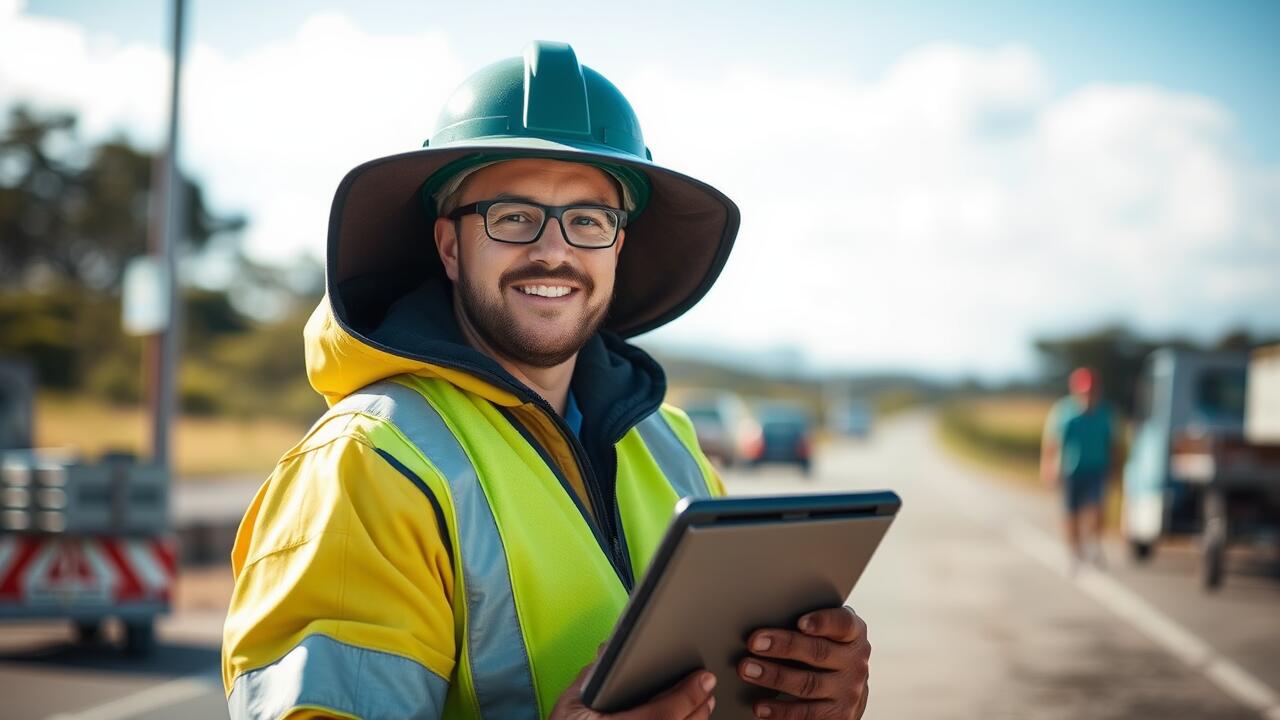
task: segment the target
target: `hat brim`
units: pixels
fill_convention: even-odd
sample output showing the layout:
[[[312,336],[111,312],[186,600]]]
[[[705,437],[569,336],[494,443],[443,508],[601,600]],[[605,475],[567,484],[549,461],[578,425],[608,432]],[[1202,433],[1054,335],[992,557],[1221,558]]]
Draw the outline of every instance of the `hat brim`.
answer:
[[[642,334],[674,320],[698,302],[716,281],[730,254],[740,221],[738,207],[717,189],[685,175],[599,145],[595,149],[526,138],[509,138],[424,149],[380,158],[359,165],[347,174],[336,191],[329,221],[326,276],[331,304],[338,321],[364,327],[377,322],[377,317],[351,318],[346,311],[356,307],[351,294],[366,296],[372,290],[387,301],[396,283],[415,284],[432,274],[445,274],[433,240],[432,219],[424,209],[418,192],[425,181],[445,166],[473,155],[516,156],[623,165],[643,173],[650,183],[650,196],[642,214],[629,221],[616,275],[614,299],[604,327],[626,337]],[[379,314],[374,308],[363,308],[363,314]]]

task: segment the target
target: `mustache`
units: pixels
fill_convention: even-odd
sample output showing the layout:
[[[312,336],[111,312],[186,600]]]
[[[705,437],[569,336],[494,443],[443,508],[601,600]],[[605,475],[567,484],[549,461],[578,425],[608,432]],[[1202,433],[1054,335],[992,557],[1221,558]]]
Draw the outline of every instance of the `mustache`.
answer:
[[[580,270],[567,265],[563,265],[550,269],[534,265],[514,269],[505,273],[500,278],[500,286],[508,286],[519,282],[539,280],[562,280],[572,282],[588,292],[594,291],[594,284],[590,277]]]

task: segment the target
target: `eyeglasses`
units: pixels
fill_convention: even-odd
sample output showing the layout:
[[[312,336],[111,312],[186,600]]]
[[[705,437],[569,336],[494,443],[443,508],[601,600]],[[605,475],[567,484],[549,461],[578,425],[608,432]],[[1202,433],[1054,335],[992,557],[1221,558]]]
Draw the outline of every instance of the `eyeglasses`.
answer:
[[[619,228],[626,226],[627,212],[606,206],[590,205],[547,206],[526,201],[486,200],[462,206],[449,213],[446,218],[457,220],[467,215],[478,214],[482,216],[488,237],[496,241],[515,244],[528,244],[537,241],[545,228],[548,218],[555,218],[560,225],[562,234],[570,245],[581,248],[598,249],[611,247],[616,241]]]

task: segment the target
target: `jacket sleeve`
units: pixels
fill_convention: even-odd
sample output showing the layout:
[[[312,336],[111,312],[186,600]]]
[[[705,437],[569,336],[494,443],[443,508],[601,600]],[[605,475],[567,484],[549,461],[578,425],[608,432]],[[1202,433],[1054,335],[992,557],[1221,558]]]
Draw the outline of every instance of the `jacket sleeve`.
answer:
[[[430,496],[429,485],[349,428],[367,416],[332,417],[282,460],[257,495],[241,523],[231,560],[236,582],[224,630],[222,672],[232,718],[331,717],[352,718],[399,717],[438,718],[442,711],[457,653],[453,612],[454,572],[439,502]]]

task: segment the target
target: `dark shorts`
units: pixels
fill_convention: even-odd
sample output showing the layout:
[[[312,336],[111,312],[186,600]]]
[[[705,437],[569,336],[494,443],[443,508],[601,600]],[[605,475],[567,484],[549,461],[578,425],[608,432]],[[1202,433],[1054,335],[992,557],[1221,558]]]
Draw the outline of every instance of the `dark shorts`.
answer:
[[[1106,472],[1081,472],[1063,478],[1062,483],[1063,498],[1066,510],[1071,513],[1075,513],[1087,507],[1101,505],[1105,488]]]

